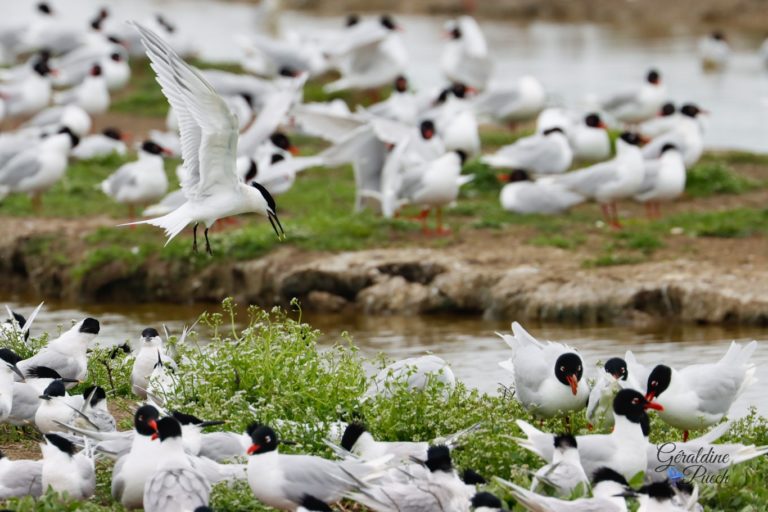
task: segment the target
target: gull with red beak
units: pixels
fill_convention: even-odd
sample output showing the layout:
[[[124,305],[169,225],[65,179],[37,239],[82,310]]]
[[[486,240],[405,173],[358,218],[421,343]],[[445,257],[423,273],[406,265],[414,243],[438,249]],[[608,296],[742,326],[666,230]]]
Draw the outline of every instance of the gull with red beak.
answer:
[[[586,475],[593,479],[594,472],[603,467],[610,468],[630,480],[638,473],[645,472],[647,464],[647,450],[648,442],[645,432],[649,424],[647,410],[652,409],[663,412],[663,407],[656,403],[648,401],[640,392],[629,389],[622,389],[617,394],[612,406],[615,419],[615,429],[609,434],[597,434],[576,436],[577,445],[580,459]],[[535,453],[551,464],[554,457],[554,434],[544,433],[523,420],[517,420],[518,425],[527,437],[515,439],[521,446]]]
[[[718,423],[729,411],[732,405],[748,387],[755,383],[755,365],[749,362],[757,346],[757,342],[753,341],[745,346],[733,342],[724,356],[717,363],[697,364],[676,370],[666,365],[658,365],[651,371],[647,381],[646,400],[663,407],[660,417],[671,426],[684,430],[684,441],[688,441],[688,430],[704,428]]]
[[[525,408],[535,415],[544,418],[550,418],[557,415],[579,410],[585,407],[589,394],[589,386],[583,377],[584,369],[582,359],[573,348],[563,344],[549,341],[543,342],[533,338],[518,322],[512,324],[513,336],[499,334],[514,352],[511,358],[498,364],[502,367],[513,373],[516,396]]]

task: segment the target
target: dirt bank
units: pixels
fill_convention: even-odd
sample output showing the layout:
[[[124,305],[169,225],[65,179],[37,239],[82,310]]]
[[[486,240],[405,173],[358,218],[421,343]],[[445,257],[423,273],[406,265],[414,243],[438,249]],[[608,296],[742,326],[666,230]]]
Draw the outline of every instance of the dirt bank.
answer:
[[[371,314],[408,314],[453,313],[579,323],[649,323],[671,319],[701,323],[768,324],[768,271],[764,239],[681,240],[677,247],[670,246],[652,262],[592,268],[585,267],[579,251],[522,244],[514,233],[479,230],[460,234],[446,248],[392,248],[330,254],[283,247],[255,260],[231,262],[217,261],[207,266],[188,261],[167,260],[158,255],[138,264],[123,260],[105,261],[80,274],[72,269],[79,263],[73,255],[87,253],[87,229],[114,225],[116,220],[104,217],[87,220],[15,220],[16,226],[0,239],[0,269],[3,275],[0,291],[11,294],[28,291],[36,295],[74,301],[143,301],[198,302],[218,301],[227,296],[268,307],[277,304],[287,305],[293,297],[299,298],[307,309],[326,311],[352,309]],[[5,225],[15,221],[4,218]]]
[[[739,28],[757,32],[761,35],[765,32],[766,10],[765,2],[761,0],[677,0],[673,2],[662,0],[623,1],[619,0],[413,0],[319,0],[308,2],[304,0],[285,0],[286,8],[338,15],[353,12],[385,12],[419,14],[451,15],[470,11],[480,18],[521,21],[591,22],[612,24],[634,28],[678,29],[682,27],[708,27]]]

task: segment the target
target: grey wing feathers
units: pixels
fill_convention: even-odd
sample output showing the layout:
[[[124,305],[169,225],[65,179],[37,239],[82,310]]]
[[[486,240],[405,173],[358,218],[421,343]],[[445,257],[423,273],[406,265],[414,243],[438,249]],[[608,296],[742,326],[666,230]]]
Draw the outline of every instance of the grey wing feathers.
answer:
[[[0,169],[0,184],[11,187],[16,187],[26,178],[33,176],[40,170],[40,163],[35,154],[26,152],[12,158],[7,164]]]
[[[618,94],[608,99],[602,103],[602,108],[606,110],[615,110],[636,101],[637,97],[636,92],[628,92],[624,93]]]
[[[6,499],[11,497],[38,496],[42,495],[42,462],[36,461],[15,461],[13,464],[13,468],[5,473],[0,484],[0,499]]]
[[[616,173],[614,161],[609,161],[601,163],[579,170],[568,173],[558,177],[556,182],[572,191],[585,196],[592,196],[600,185],[612,180]]]
[[[145,484],[144,501],[145,512],[161,512],[169,510],[193,510],[201,506],[207,506],[210,493],[210,485],[206,479],[196,471],[184,468],[159,471]]]
[[[136,183],[136,179],[132,171],[133,167],[133,164],[126,164],[122,166],[104,182],[104,191],[112,196],[116,196],[120,191],[122,189],[127,186],[134,186]]]
[[[286,475],[287,482],[283,491],[287,497],[298,504],[305,493],[316,497],[322,501],[331,502],[336,501],[342,497],[344,493],[350,490],[355,484],[353,475],[357,476],[357,468],[363,466],[358,462],[345,462],[339,463],[310,456],[294,456]]]

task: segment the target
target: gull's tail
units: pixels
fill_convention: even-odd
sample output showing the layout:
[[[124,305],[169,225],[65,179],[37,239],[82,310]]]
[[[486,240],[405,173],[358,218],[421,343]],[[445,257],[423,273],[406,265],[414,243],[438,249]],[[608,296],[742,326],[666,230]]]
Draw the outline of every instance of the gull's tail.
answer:
[[[145,224],[149,224],[163,229],[167,237],[166,245],[184,229],[192,220],[189,211],[189,205],[185,204],[163,216],[151,219],[123,224],[119,226],[123,226]]]

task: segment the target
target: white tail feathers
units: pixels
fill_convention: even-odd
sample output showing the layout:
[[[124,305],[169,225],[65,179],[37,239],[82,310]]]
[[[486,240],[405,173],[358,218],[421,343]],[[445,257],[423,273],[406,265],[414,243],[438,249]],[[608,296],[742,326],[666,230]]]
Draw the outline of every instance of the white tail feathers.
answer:
[[[165,245],[167,246],[169,242],[181,232],[192,220],[188,214],[187,205],[182,206],[164,216],[152,219],[124,224],[119,225],[121,226],[147,224],[162,228],[168,238]]]
[[[732,342],[728,350],[719,363],[737,366],[749,364],[748,363],[757,347],[757,342],[754,340],[745,346]]]
[[[540,348],[543,348],[543,344],[538,340],[531,335],[517,322],[513,322],[512,326],[512,330],[515,337],[519,343],[524,344],[531,344]]]

